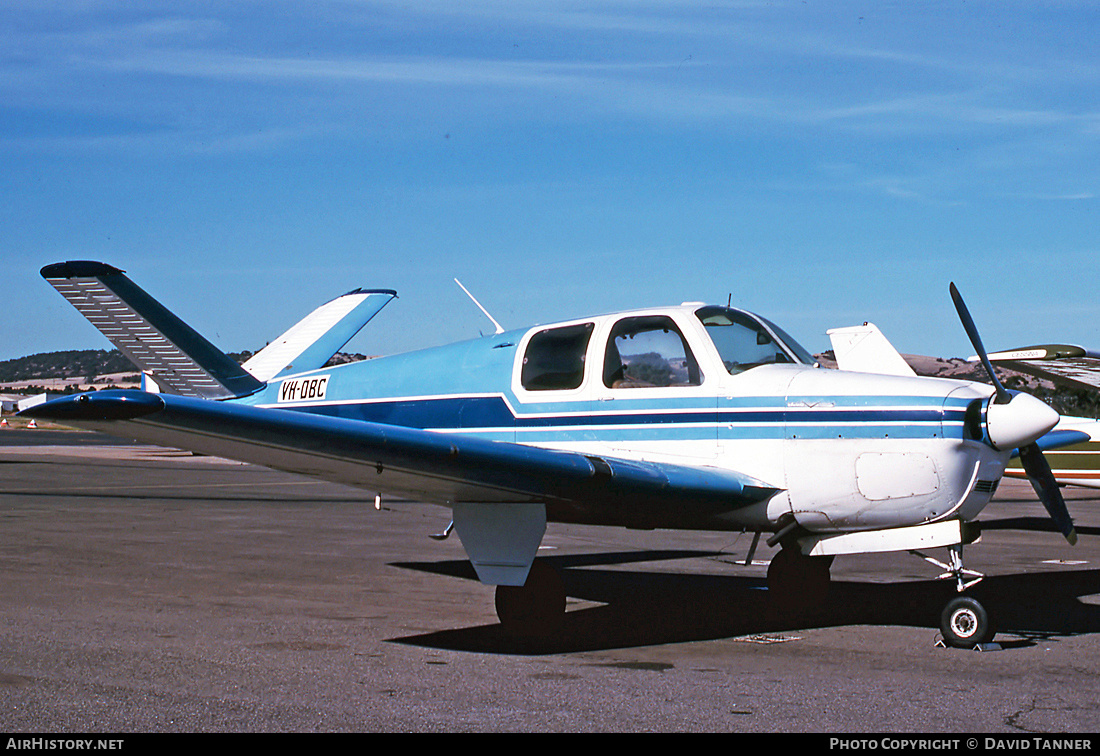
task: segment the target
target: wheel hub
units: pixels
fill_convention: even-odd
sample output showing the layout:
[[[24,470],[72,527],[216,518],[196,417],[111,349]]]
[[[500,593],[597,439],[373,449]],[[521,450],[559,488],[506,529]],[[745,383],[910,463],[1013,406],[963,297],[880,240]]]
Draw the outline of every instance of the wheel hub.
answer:
[[[955,612],[951,618],[951,627],[960,638],[969,638],[976,632],[978,625],[978,619],[973,611],[966,609],[962,609]]]

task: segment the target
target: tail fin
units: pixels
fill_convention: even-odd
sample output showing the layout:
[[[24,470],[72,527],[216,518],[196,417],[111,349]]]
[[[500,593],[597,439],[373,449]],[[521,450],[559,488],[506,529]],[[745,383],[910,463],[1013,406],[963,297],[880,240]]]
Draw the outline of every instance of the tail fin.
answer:
[[[248,395],[263,387],[264,383],[243,368],[136,285],[120,270],[104,263],[88,261],[71,261],[45,266],[40,273],[65,298],[166,393],[211,399],[223,399]]]
[[[397,294],[391,290],[370,290],[358,289],[341,296],[319,307],[243,364],[243,368],[263,382],[284,374],[321,368],[339,350]]]

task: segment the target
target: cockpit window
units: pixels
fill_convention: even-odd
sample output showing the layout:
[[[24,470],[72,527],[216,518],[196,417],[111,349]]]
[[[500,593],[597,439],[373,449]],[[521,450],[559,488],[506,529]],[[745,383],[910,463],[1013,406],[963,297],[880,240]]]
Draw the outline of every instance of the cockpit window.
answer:
[[[594,325],[590,323],[547,329],[533,335],[527,346],[521,369],[521,383],[524,388],[531,391],[548,390],[566,390],[579,388],[584,378],[585,356]]]
[[[769,320],[760,316],[756,316],[771,329],[790,351],[793,352],[798,361],[805,365],[815,366],[818,364],[813,355],[781,328]]]
[[[616,324],[609,339],[604,360],[604,384],[611,388],[641,388],[701,385],[702,379],[698,364],[680,331],[668,316],[625,317]]]
[[[716,347],[728,372],[734,375],[764,364],[789,363],[799,362],[813,365],[814,361],[808,352],[769,322],[730,308],[711,306],[695,311]]]

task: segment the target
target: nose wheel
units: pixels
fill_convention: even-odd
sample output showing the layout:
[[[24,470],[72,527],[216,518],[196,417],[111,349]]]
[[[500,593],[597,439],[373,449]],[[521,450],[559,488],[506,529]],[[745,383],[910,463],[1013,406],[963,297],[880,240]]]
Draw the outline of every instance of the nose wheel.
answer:
[[[970,649],[991,642],[995,633],[994,627],[988,611],[981,602],[970,596],[959,595],[947,602],[940,616],[940,627],[944,644],[952,647]],[[938,579],[955,579],[957,592],[961,594],[964,590],[980,582],[985,577],[981,573],[964,568],[962,558],[962,545],[948,546],[950,563],[945,564],[913,549],[910,553],[945,570]]]
[[[947,645],[958,648],[971,648],[991,642],[994,635],[994,630],[987,611],[980,602],[970,596],[957,596],[947,603],[941,615],[941,630],[944,641]]]

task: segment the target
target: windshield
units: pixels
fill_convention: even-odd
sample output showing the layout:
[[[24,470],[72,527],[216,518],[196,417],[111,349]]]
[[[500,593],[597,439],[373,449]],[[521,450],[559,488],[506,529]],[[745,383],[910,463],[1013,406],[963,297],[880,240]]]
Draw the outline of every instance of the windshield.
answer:
[[[806,350],[780,329],[768,321],[740,310],[710,305],[695,312],[703,324],[719,353],[728,372],[733,375],[764,364],[790,363],[815,364],[815,360]]]

